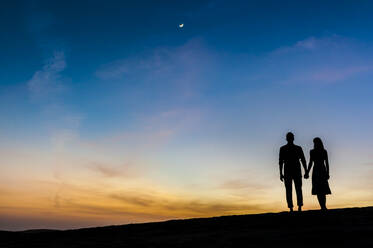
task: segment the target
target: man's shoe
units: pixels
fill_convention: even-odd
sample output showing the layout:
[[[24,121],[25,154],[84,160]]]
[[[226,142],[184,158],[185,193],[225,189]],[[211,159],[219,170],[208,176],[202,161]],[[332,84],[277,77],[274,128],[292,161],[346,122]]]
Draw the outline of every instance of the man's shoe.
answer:
[[[290,212],[293,212],[293,208],[291,208],[293,207],[289,208]]]
[[[298,206],[298,211],[301,212],[302,211],[302,207],[300,206]]]

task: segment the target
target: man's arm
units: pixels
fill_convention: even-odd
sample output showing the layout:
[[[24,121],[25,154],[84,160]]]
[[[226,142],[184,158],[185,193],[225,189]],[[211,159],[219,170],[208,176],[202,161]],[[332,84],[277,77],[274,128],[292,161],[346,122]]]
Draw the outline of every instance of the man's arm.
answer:
[[[283,162],[284,164],[283,158],[282,149],[280,149],[279,156],[279,167],[280,175],[280,179],[282,182],[284,177],[283,174]]]
[[[306,175],[307,172],[307,166],[305,157],[303,151],[301,147],[299,147],[300,151],[300,159]]]

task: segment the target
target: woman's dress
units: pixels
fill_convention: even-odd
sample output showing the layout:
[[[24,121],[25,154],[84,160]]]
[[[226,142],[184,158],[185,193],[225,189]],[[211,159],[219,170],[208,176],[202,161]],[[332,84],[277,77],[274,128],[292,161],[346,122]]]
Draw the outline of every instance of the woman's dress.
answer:
[[[312,177],[312,195],[324,195],[331,194],[331,191],[329,187],[328,180],[328,173],[326,169],[325,163],[324,161],[328,159],[327,156],[327,151],[325,150],[311,150],[310,155],[311,159],[314,163]]]

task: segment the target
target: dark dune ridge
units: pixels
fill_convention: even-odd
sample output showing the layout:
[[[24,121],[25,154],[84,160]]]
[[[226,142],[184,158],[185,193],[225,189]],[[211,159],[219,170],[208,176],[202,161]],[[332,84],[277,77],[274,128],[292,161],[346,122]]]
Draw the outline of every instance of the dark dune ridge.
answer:
[[[243,215],[181,220],[173,220],[164,222],[122,225],[61,231],[45,230],[38,230],[22,232],[0,232],[0,247],[123,247],[188,247],[192,248],[199,247],[373,247],[373,206],[363,208],[335,209],[326,212],[318,211],[311,211],[288,213],[273,213],[250,215]]]

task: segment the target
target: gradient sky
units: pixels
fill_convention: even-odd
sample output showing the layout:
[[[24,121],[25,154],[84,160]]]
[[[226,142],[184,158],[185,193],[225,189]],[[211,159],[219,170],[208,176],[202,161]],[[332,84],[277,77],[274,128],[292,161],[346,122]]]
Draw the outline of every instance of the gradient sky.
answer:
[[[34,228],[71,228],[183,218],[252,213],[286,210],[284,187],[279,180],[278,153],[288,131],[294,132],[296,144],[301,145],[308,159],[313,137],[321,137],[329,153],[332,195],[327,198],[329,208],[373,205],[373,97],[373,3],[369,1],[107,1],[2,1],[0,14],[0,230],[20,230]],[[304,182],[305,209],[318,209],[317,198],[311,195],[311,180]]]

